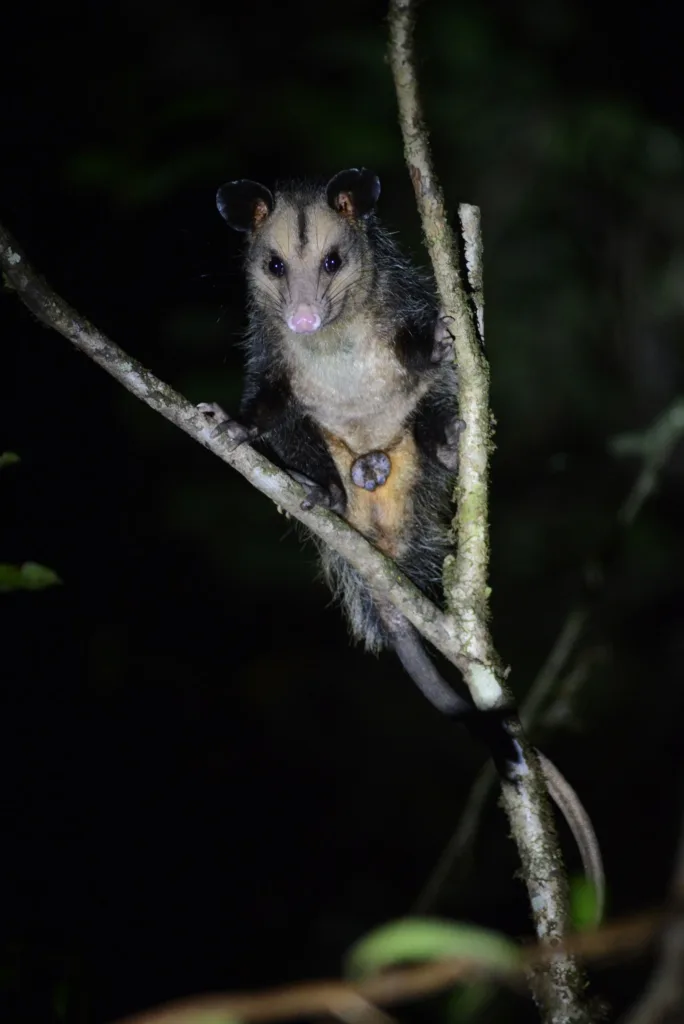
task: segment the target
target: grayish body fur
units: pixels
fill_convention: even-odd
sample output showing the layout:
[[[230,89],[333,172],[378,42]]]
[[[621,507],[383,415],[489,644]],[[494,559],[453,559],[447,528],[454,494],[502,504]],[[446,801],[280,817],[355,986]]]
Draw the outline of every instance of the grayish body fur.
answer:
[[[248,233],[246,264],[249,292],[249,331],[246,339],[247,369],[241,416],[249,429],[226,420],[238,438],[251,438],[308,489],[307,504],[322,503],[336,511],[397,563],[416,585],[439,601],[442,563],[448,548],[448,517],[460,423],[455,412],[457,381],[452,352],[431,283],[406,260],[374,217],[380,182],[370,171],[353,170],[340,173],[323,187],[291,185],[272,194],[259,183],[234,181],[218,190],[218,210],[232,227]],[[442,679],[409,623],[390,605],[377,600],[353,568],[326,545],[319,546],[325,577],[342,604],[353,635],[374,652],[391,645],[416,684],[440,711],[467,719],[484,737],[483,721]],[[580,847],[585,870],[595,885],[600,918],[604,884],[600,851],[590,821],[576,795],[551,763],[541,758],[549,790],[563,812]],[[485,727],[498,770],[508,777],[519,747],[504,720]]]
[[[347,182],[342,177],[335,188],[290,187],[264,199],[252,195],[246,225],[249,229],[246,263],[250,302],[250,327],[246,343],[248,358],[242,417],[257,427],[266,450],[286,467],[338,497],[336,509],[387,554],[391,555],[419,587],[437,592],[447,541],[449,495],[453,469],[456,375],[449,348],[434,340],[439,311],[430,281],[409,264],[374,218],[374,198],[364,194],[374,182]],[[346,562],[325,546],[319,547],[325,578],[343,605],[353,635],[373,651],[380,651],[388,637],[366,584]],[[373,451],[387,453],[391,467],[388,480],[370,490],[352,483],[351,470],[355,462]],[[325,261],[332,253],[340,262],[333,274],[325,271]],[[295,330],[302,320],[314,330]]]

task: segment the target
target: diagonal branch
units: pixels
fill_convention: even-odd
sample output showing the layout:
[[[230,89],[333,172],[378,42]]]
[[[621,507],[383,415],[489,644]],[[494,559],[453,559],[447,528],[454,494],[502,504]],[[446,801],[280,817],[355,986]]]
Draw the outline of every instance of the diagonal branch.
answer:
[[[304,493],[300,485],[247,444],[234,447],[225,435],[214,436],[215,424],[183,397],[119,347],[55,293],[31,266],[10,233],[0,223],[0,262],[6,281],[28,308],[41,322],[59,332],[133,394],[235,469],[255,487],[349,561],[380,596],[388,598],[436,648],[457,667],[462,667],[463,661],[449,620],[391,561],[337,515],[324,509],[302,510]]]
[[[521,949],[518,963],[495,964],[477,955],[447,957],[415,965],[391,968],[356,982],[333,979],[324,979],[256,992],[216,993],[182,999],[118,1020],[115,1024],[275,1024],[280,1021],[303,1020],[318,1020],[323,1016],[345,1021],[352,1019],[376,1019],[377,1007],[399,1005],[452,989],[455,985],[487,979],[516,990],[520,988],[522,971],[533,966],[546,964],[555,954],[542,944]],[[563,947],[578,956],[596,963],[632,956],[650,945],[670,921],[678,921],[681,917],[660,911],[621,920],[594,932],[581,933],[566,940]]]

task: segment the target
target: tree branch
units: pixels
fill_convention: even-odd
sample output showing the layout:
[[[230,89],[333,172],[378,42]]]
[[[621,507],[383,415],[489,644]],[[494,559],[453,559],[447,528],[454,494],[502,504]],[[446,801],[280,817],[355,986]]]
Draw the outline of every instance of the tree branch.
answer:
[[[440,652],[460,669],[463,662],[451,625],[445,615],[386,557],[340,517],[324,509],[306,511],[301,508],[304,492],[300,485],[247,444],[236,447],[223,435],[214,436],[215,424],[182,396],[121,349],[54,292],[31,266],[10,233],[0,223],[0,261],[7,283],[41,322],[59,332],[138,398],[235,469],[255,487],[349,561],[380,596],[388,598]]]
[[[390,60],[395,83],[406,159],[444,312],[451,317],[459,379],[459,409],[466,426],[460,437],[455,519],[456,555],[444,561],[444,590],[458,643],[467,663],[463,673],[477,707],[487,710],[511,705],[505,677],[489,631],[489,596],[488,459],[492,444],[492,421],[489,406],[489,369],[460,272],[456,241],[448,221],[442,191],[434,171],[419,96],[413,56],[413,0],[389,0]],[[539,763],[514,717],[510,724],[520,745],[520,768],[514,779],[501,781],[503,803],[522,863],[537,935],[541,940],[556,941],[564,935],[568,920],[568,886]],[[531,980],[535,998],[548,1024],[588,1021],[589,1016],[583,1005],[584,979],[572,957],[560,956]],[[473,299],[482,331],[481,249],[478,227],[467,207],[462,213],[466,230],[474,242],[468,246],[469,279],[474,289]]]
[[[618,511],[616,527],[601,551],[586,559],[582,572],[588,593],[572,607],[563,623],[547,657],[530,687],[520,711],[521,722],[527,731],[537,724],[544,706],[561,681],[561,677],[584,635],[587,622],[596,609],[614,563],[622,550],[628,532],[657,488],[661,476],[684,432],[684,399],[678,397],[656,420],[642,431],[618,436],[610,440],[609,449],[617,457],[634,456],[641,459],[641,466],[634,482]],[[413,913],[424,914],[432,907],[455,864],[464,858],[473,846],[483,808],[497,781],[493,765],[488,761],[477,776],[456,828],[413,906]],[[585,664],[567,677],[584,682],[587,673]],[[476,303],[480,333],[483,338],[481,306]],[[481,288],[481,275],[472,282],[474,292]],[[464,221],[463,203],[460,208],[462,225]],[[544,719],[548,723],[552,709]]]
[[[477,704],[488,709],[509,703],[487,626],[489,589],[487,584],[489,551],[487,498],[488,456],[492,441],[488,400],[489,372],[458,268],[458,246],[448,220],[442,192],[434,171],[419,100],[412,51],[413,16],[411,0],[394,0],[390,5],[390,60],[395,82],[406,159],[444,312],[451,317],[459,376],[459,409],[466,426],[460,440],[457,504],[454,526],[457,537],[457,553],[445,569],[445,595],[458,629],[460,645],[471,661],[465,677]]]
[[[487,761],[476,777],[457,826],[412,908],[415,914],[426,914],[434,904],[449,875],[457,862],[463,859],[473,846],[483,809],[498,779],[492,762]],[[561,672],[583,628],[586,616],[583,609],[572,611],[563,626],[547,658],[533,682],[520,711],[520,716],[524,729],[529,729],[534,723],[548,694],[557,683]]]
[[[524,971],[547,964],[564,951],[596,963],[633,955],[651,944],[672,917],[656,912],[622,920],[596,931],[574,935],[553,951],[543,944],[522,949],[518,966],[494,964],[476,955],[446,958],[404,968],[394,968],[354,983],[336,979],[321,980],[258,992],[211,994],[176,1001],[118,1020],[116,1024],[248,1024],[319,1018],[323,1015],[336,1017],[341,1020],[365,1018],[365,1011],[376,1007],[400,1004],[446,991],[456,984],[490,979],[515,990],[520,988]]]
[[[255,486],[342,555],[362,574],[377,594],[391,600],[436,648],[460,669],[477,705],[486,710],[509,706],[504,674],[492,644],[488,626],[488,522],[487,487],[491,426],[488,399],[488,368],[457,268],[456,245],[447,220],[441,193],[432,171],[426,136],[422,128],[415,79],[411,64],[411,6],[406,0],[395,0],[391,17],[391,53],[409,166],[444,308],[452,316],[460,379],[459,396],[466,429],[461,441],[455,525],[458,543],[457,554],[445,564],[445,592],[451,614],[444,616],[389,561],[339,518],[323,510],[303,511],[301,505],[303,493],[297,484],[247,445],[234,448],[225,436],[215,436],[205,416],[120,349],[56,295],[31,268],[9,234],[0,227],[0,262],[19,296],[41,321],[55,328],[138,397],[236,469]],[[539,938],[556,940],[562,936],[567,918],[567,888],[539,764],[514,719],[511,724],[520,748],[519,777],[502,785],[504,803],[521,857]],[[586,1020],[579,1003],[580,978],[572,960],[559,954],[535,984],[535,994],[550,1022]]]
[[[656,489],[663,469],[684,434],[684,398],[678,397],[656,422],[641,432],[620,435],[612,439],[610,447],[613,453],[618,456],[636,455],[642,459],[641,471],[631,491],[620,512],[621,523],[625,526],[631,525],[640,512],[643,505],[651,496]]]

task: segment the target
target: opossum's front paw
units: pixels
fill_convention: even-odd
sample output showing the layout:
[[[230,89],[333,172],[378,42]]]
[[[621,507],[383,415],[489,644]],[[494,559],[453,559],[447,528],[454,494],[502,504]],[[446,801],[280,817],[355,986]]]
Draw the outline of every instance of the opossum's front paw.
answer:
[[[254,440],[258,435],[258,430],[254,427],[248,427],[231,418],[218,403],[198,403],[197,408],[209,420],[217,425],[210,436],[217,437],[225,433],[236,447],[243,443]]]
[[[437,458],[444,467],[453,472],[457,471],[459,462],[458,447],[460,435],[466,427],[465,421],[455,416],[444,429],[444,443],[437,445],[436,452]]]
[[[373,491],[386,483],[391,471],[391,460],[383,451],[373,451],[357,458],[351,468],[351,477],[354,484],[362,489]]]
[[[327,488],[303,474],[291,469],[288,471],[290,476],[303,486],[307,493],[305,498],[301,503],[302,510],[308,511],[315,507],[324,507],[341,515],[345,509],[345,498],[343,490],[337,484],[332,483]]]
[[[453,358],[453,345],[454,337],[449,325],[453,323],[454,318],[450,316],[446,316],[441,309],[436,321],[434,331],[434,342],[431,360],[434,363],[439,363],[449,357]]]

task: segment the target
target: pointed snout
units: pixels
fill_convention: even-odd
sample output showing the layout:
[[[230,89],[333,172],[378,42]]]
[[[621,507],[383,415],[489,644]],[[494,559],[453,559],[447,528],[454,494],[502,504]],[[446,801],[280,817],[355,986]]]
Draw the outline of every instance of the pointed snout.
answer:
[[[290,330],[299,334],[306,334],[313,333],[319,329],[321,325],[321,316],[316,306],[308,304],[299,304],[287,317],[287,324]]]

